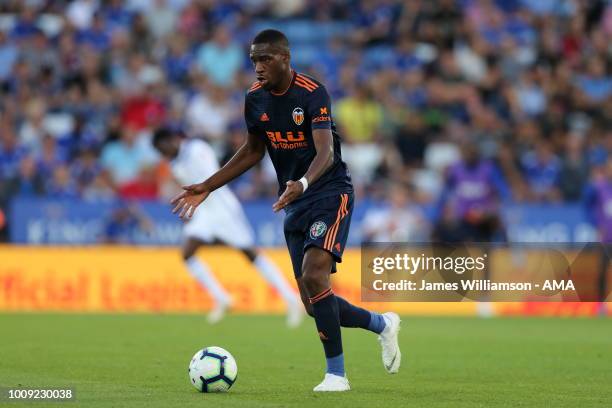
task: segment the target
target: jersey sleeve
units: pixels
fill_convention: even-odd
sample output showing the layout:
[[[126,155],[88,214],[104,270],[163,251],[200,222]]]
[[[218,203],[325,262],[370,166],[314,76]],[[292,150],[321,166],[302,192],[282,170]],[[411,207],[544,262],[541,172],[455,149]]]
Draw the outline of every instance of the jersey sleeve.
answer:
[[[257,134],[257,122],[255,119],[255,115],[256,115],[252,100],[247,93],[245,97],[244,114],[245,121],[248,133],[253,134]]]
[[[332,120],[331,115],[331,100],[324,86],[319,86],[312,94],[308,102],[307,111],[311,120],[311,129],[331,129]]]

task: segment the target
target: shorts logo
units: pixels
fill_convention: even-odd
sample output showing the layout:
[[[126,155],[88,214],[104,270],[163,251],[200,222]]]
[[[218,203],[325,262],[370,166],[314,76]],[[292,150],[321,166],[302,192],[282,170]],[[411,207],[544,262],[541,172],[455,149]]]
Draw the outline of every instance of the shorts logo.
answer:
[[[320,221],[315,221],[310,228],[310,237],[311,239],[315,239],[323,235],[327,230],[327,226],[324,222]]]
[[[304,120],[304,112],[302,108],[298,107],[297,107],[293,110],[292,115],[293,120],[298,126],[302,124]]]

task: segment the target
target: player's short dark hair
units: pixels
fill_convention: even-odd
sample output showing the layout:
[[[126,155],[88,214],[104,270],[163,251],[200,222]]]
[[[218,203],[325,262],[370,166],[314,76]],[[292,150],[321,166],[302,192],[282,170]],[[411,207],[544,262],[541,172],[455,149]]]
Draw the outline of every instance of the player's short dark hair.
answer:
[[[152,143],[154,147],[158,148],[162,142],[171,138],[176,135],[175,131],[168,127],[158,127],[154,132],[152,140]]]
[[[265,29],[257,34],[253,39],[252,44],[269,44],[286,48],[289,48],[289,42],[285,34],[278,30],[272,29]]]

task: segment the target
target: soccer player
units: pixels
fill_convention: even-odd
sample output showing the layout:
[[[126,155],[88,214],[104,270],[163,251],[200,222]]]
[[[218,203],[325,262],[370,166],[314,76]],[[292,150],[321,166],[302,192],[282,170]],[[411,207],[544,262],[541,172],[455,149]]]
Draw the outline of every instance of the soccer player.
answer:
[[[281,273],[269,259],[255,249],[253,232],[238,200],[229,187],[222,187],[200,207],[184,227],[185,242],[182,249],[182,256],[189,271],[213,297],[215,305],[208,317],[209,323],[215,323],[222,319],[232,302],[230,297],[213,275],[207,265],[194,256],[200,246],[208,244],[218,244],[230,246],[238,249],[245,254],[259,272],[279,293],[287,305],[287,323],[289,327],[299,326],[303,316],[299,299]],[[161,127],[154,132],[153,145],[165,158],[171,161],[171,170],[175,179],[182,184],[190,184],[208,177],[218,171],[219,165],[213,150],[205,141],[197,139],[184,139],[181,132]]]
[[[382,346],[383,365],[389,374],[399,371],[401,356],[397,340],[400,323],[398,315],[394,313],[377,314],[355,306],[334,294],[330,282],[330,274],[336,271],[336,263],[341,262],[347,238],[353,206],[353,188],[347,168],[341,157],[340,139],[332,119],[330,99],[324,86],[309,76],[296,72],[291,68],[289,43],[284,34],[275,30],[264,30],[255,37],[250,48],[250,58],[254,66],[257,80],[249,89],[245,98],[245,116],[248,132],[247,141],[223,168],[201,183],[183,187],[185,191],[173,199],[174,211],[184,218],[189,218],[198,206],[213,192],[251,168],[263,158],[267,149],[277,173],[280,196],[271,208],[276,212],[285,209],[284,232],[298,286],[307,313],[315,319],[317,330],[325,352],[327,367],[324,379],[313,391],[346,391],[351,388],[345,374],[343,352],[340,327],[359,327],[377,333]]]

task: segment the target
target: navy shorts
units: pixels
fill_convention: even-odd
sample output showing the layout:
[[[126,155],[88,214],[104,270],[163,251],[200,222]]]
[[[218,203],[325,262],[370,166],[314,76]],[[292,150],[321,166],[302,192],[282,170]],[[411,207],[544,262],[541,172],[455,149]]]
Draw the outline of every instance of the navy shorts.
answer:
[[[284,221],[284,232],[293,267],[295,278],[302,277],[302,265],[304,254],[309,247],[315,246],[325,250],[332,254],[334,261],[332,268],[332,273],[336,272],[336,263],[342,262],[342,255],[347,241],[354,200],[353,193],[342,193],[335,196],[325,197],[302,206],[288,211]]]

